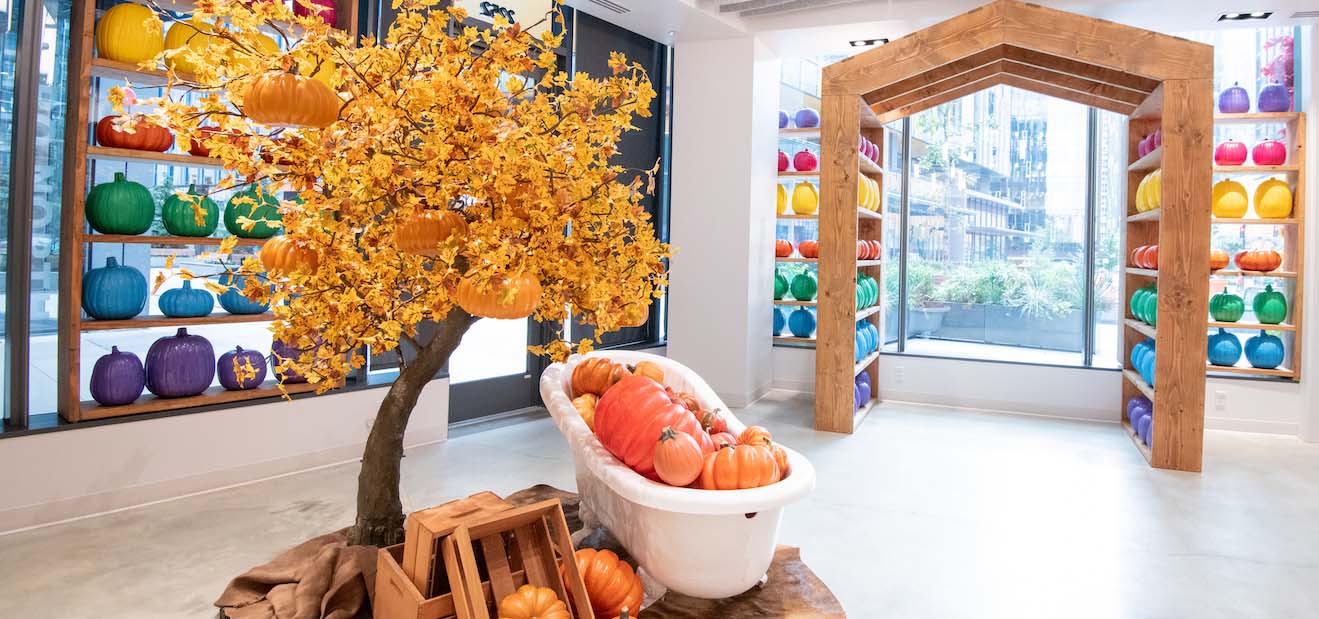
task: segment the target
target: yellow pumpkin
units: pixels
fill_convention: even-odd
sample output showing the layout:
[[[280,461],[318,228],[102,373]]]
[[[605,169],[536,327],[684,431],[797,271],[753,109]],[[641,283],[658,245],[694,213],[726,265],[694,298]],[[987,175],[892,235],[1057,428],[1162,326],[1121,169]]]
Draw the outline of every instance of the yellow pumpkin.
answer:
[[[1151,183],[1147,186],[1146,198],[1151,210],[1161,208],[1162,204],[1161,181],[1161,169],[1153,171],[1148,177]]]
[[[163,35],[159,20],[154,18],[154,12],[146,6],[129,2],[123,2],[108,9],[96,24],[95,37],[97,52],[100,57],[116,61],[136,64],[154,57],[163,50]],[[154,23],[148,24],[149,19]]]
[[[279,235],[271,238],[264,243],[259,253],[259,258],[267,272],[276,277],[287,275],[300,270],[314,273],[319,263],[319,257],[316,251],[302,240],[284,235]]]
[[[792,196],[792,208],[794,212],[799,215],[811,215],[817,212],[819,205],[819,198],[818,193],[814,185],[808,182],[800,182],[794,188]]]
[[[212,30],[211,26],[194,18],[191,22],[174,22],[169,28],[164,40],[164,50],[181,50],[167,57],[166,62],[176,73],[187,74],[197,73],[198,66],[186,57],[189,49],[203,55],[207,53],[215,37],[210,34]]]
[[[1262,219],[1282,219],[1291,215],[1293,207],[1293,196],[1290,186],[1285,182],[1276,178],[1270,178],[1259,185],[1256,189],[1254,195],[1255,212]]]
[[[398,251],[431,257],[437,254],[439,243],[456,235],[460,239],[465,238],[468,231],[466,220],[459,213],[449,210],[427,210],[413,217],[406,223],[395,228],[395,243]]]
[[[273,127],[315,128],[322,129],[334,123],[338,118],[342,100],[328,87],[320,81],[297,75],[279,72],[270,72],[256,78],[245,94],[242,108],[245,116],[258,123]]]
[[[1215,217],[1222,218],[1242,218],[1248,211],[1248,198],[1244,186],[1239,182],[1229,179],[1225,179],[1215,184],[1212,193],[1212,212]]]
[[[787,193],[785,187],[781,184],[777,184],[776,209],[776,215],[785,215],[787,208]]]
[[[534,277],[526,272],[505,277],[492,279],[487,290],[482,291],[474,280],[468,277],[463,277],[458,286],[456,301],[459,306],[469,313],[475,316],[500,319],[515,319],[527,317],[534,312],[541,295],[541,283]]]
[[[552,589],[527,584],[520,587],[513,593],[503,598],[498,604],[497,613],[499,619],[572,619],[564,602],[559,600]]]
[[[1145,176],[1138,182],[1135,198],[1135,208],[1138,213],[1147,211],[1149,208],[1146,196],[1146,192],[1149,182],[1149,176]]]

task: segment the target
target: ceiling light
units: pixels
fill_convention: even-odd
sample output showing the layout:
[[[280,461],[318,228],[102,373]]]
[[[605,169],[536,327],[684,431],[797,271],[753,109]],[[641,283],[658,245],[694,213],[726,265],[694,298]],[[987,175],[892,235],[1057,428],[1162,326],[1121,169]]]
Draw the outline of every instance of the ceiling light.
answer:
[[[1272,16],[1272,11],[1254,11],[1245,13],[1239,12],[1225,13],[1220,15],[1217,21],[1232,21],[1255,20],[1262,20],[1267,19]]]
[[[890,39],[884,38],[875,39],[853,40],[848,43],[853,47],[867,47],[881,44],[885,44],[889,42]]]

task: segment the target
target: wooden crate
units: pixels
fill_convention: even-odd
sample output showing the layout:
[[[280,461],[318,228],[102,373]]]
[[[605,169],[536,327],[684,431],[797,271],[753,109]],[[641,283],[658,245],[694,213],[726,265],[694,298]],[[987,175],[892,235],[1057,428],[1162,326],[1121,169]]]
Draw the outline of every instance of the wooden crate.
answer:
[[[490,492],[481,492],[468,497],[409,514],[405,529],[405,542],[399,564],[403,572],[413,584],[416,590],[425,598],[432,598],[449,592],[449,584],[443,564],[441,541],[452,533],[458,525],[471,523],[513,508],[511,504]]]

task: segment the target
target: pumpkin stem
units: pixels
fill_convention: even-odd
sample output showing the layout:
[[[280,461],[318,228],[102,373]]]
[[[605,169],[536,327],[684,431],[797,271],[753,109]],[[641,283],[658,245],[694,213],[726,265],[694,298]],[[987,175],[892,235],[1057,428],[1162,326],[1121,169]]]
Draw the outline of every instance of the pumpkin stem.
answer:
[[[662,429],[659,439],[660,442],[676,439],[676,434],[672,427],[667,426]]]
[[[118,266],[117,260],[113,257],[107,257],[106,262],[106,267],[114,267]]]
[[[112,350],[111,353],[114,354],[119,354],[119,350],[117,346],[112,346]]]
[[[188,335],[187,331],[185,327],[181,327],[177,330],[176,337],[183,337]]]
[[[114,182],[126,182],[126,177],[125,173],[121,172],[114,172]]]

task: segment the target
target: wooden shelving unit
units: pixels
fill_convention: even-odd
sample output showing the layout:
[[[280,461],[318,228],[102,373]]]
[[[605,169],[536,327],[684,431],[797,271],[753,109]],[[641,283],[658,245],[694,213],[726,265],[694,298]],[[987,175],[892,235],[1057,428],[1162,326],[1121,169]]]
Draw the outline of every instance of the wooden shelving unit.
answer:
[[[1289,217],[1281,219],[1263,219],[1255,216],[1253,198],[1251,216],[1244,218],[1213,218],[1210,226],[1273,226],[1281,228],[1282,246],[1274,248],[1282,254],[1283,262],[1277,271],[1261,272],[1226,269],[1213,272],[1210,278],[1235,278],[1244,277],[1277,279],[1275,287],[1286,295],[1288,303],[1288,315],[1284,325],[1265,325],[1216,322],[1206,319],[1208,329],[1263,330],[1283,332],[1286,355],[1283,367],[1271,370],[1246,367],[1225,367],[1206,364],[1208,374],[1264,377],[1298,382],[1302,379],[1301,364],[1305,338],[1303,327],[1305,244],[1305,225],[1307,209],[1305,136],[1307,131],[1305,114],[1297,112],[1281,113],[1220,114],[1215,116],[1215,124],[1262,124],[1281,125],[1286,128],[1287,161],[1283,166],[1214,166],[1215,176],[1230,178],[1238,176],[1266,176],[1288,182],[1293,192],[1293,210]]]
[[[77,2],[71,16],[67,75],[68,81],[62,188],[65,199],[60,217],[60,270],[58,358],[58,412],[64,419],[73,422],[279,396],[281,392],[271,383],[254,390],[229,392],[217,387],[195,397],[162,399],[147,395],[128,405],[105,407],[79,399],[85,377],[79,360],[84,332],[176,326],[247,323],[272,320],[271,314],[247,315],[214,314],[199,318],[179,319],[147,315],[116,321],[84,320],[81,309],[82,273],[96,265],[87,264],[87,248],[93,244],[148,244],[181,247],[218,245],[222,238],[161,237],[94,234],[85,221],[85,200],[97,164],[127,163],[222,168],[220,159],[190,156],[176,143],[172,152],[161,153],[102,147],[92,144],[94,117],[93,80],[105,80],[108,86],[130,81],[134,86],[161,87],[169,82],[164,70],[144,70],[137,66],[94,56],[94,30],[98,15],[95,1]],[[358,19],[358,1],[336,0],[337,26],[355,36]],[[157,4],[167,10],[185,13],[192,11],[190,1],[164,0]],[[289,392],[311,391],[314,387],[304,384],[287,386]],[[242,239],[239,246],[262,245],[262,240]]]

